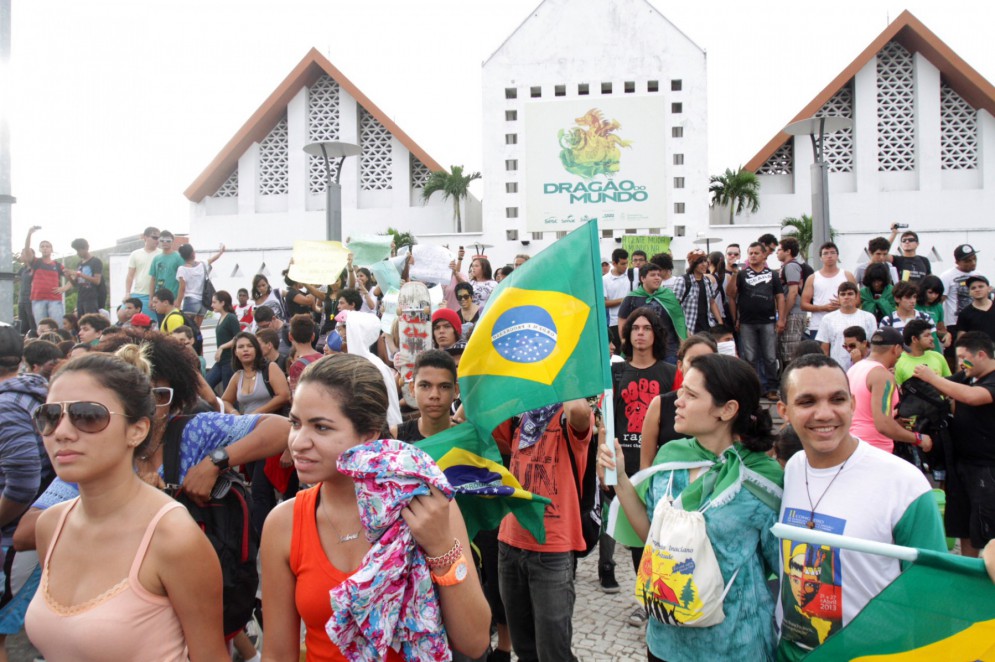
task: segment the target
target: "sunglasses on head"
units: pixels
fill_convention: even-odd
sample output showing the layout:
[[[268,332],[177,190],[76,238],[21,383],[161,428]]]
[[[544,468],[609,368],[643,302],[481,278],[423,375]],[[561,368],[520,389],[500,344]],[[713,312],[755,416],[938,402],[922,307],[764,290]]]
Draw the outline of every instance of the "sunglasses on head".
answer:
[[[60,423],[64,414],[68,413],[69,419],[72,425],[81,432],[94,433],[102,431],[108,427],[112,415],[126,415],[116,412],[111,412],[102,403],[82,401],[47,403],[40,406],[35,410],[33,417],[37,430],[41,435],[46,436],[53,434]]]

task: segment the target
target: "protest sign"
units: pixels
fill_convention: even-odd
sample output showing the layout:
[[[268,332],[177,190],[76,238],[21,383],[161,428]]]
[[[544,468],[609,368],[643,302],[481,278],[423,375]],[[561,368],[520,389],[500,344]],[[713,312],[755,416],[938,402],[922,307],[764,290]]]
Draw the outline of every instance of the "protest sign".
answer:
[[[340,242],[328,241],[296,240],[293,247],[292,262],[289,273],[290,278],[298,283],[317,284],[330,284],[337,280],[346,266],[349,252]]]

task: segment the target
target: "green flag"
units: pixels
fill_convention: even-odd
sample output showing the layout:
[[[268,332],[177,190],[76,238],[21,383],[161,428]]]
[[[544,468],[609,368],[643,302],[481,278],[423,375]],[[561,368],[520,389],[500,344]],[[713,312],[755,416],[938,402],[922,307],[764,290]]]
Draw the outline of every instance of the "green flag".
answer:
[[[491,295],[468,343],[459,365],[459,381],[467,420],[486,436],[500,423],[517,414],[550,404],[599,394],[612,385],[607,358],[607,326],[596,221],[592,221],[561,239],[519,267],[498,286]]]
[[[980,559],[960,557],[952,554],[919,549],[917,560],[879,594],[845,627],[804,658],[808,662],[835,662],[839,660],[861,660],[879,662],[903,662],[945,660],[995,660],[995,587],[989,578]]]
[[[544,510],[550,499],[527,492],[502,463],[500,454],[493,439],[482,440],[472,425],[464,423],[414,444],[429,455],[443,471],[453,487],[471,539],[481,530],[496,529],[506,514],[512,513],[525,528],[541,543],[545,542]]]

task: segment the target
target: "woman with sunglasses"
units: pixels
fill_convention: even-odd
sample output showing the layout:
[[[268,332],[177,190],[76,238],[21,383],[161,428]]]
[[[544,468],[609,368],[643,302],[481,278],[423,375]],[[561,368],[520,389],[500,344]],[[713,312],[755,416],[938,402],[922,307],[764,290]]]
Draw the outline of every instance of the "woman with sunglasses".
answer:
[[[340,353],[309,365],[302,375],[292,404],[289,446],[301,481],[315,486],[276,507],[266,521],[261,546],[265,630],[263,660],[269,662],[297,662],[301,657],[300,631],[305,624],[306,661],[346,659],[325,631],[333,614],[329,593],[359,570],[372,546],[361,523],[356,484],[351,476],[339,472],[337,462],[344,451],[379,438],[385,427],[388,399],[384,381],[378,369],[364,357]],[[473,658],[480,656],[488,646],[490,613],[470,557],[466,528],[458,506],[433,487],[430,494],[416,497],[401,514],[432,568],[432,588],[439,600],[441,617],[453,648]],[[402,660],[401,655],[390,649],[387,661]],[[391,586],[383,587],[389,596]]]
[[[261,413],[279,413],[290,403],[290,391],[287,378],[277,364],[266,360],[258,340],[254,334],[247,332],[240,332],[235,336],[231,364],[234,374],[221,399],[243,414]]]
[[[472,287],[473,294],[472,297],[473,303],[479,306],[483,306],[493,291],[497,287],[497,283],[493,278],[491,265],[488,259],[483,257],[478,256],[472,260],[469,270],[469,283]],[[463,277],[461,273],[455,272],[454,274],[460,282],[467,282],[467,279]]]
[[[52,377],[47,403],[38,407],[33,415],[50,459],[61,480],[78,485],[79,497],[48,509],[37,520],[36,538],[39,555],[44,561],[40,588],[27,610],[25,627],[31,640],[49,662],[76,660],[218,660],[227,658],[221,623],[221,570],[212,546],[180,504],[141,480],[134,471],[134,462],[151,451],[157,406],[147,374],[118,357],[94,352],[69,362]]]
[[[455,288],[455,294],[459,307],[456,312],[461,322],[463,331],[462,338],[465,342],[468,339],[474,325],[478,322],[482,308],[473,302],[473,287],[468,283],[458,283]]]

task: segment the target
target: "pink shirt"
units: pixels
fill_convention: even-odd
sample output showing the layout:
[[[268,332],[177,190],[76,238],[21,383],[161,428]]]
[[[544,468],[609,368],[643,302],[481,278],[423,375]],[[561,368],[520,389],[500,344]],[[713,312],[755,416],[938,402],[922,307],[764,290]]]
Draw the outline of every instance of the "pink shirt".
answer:
[[[847,372],[851,392],[856,401],[856,405],[850,429],[851,434],[888,453],[893,453],[894,441],[878,431],[874,424],[873,415],[874,408],[882,406],[882,402],[872,402],[871,393],[867,386],[867,378],[871,371],[879,368],[885,370],[883,364],[870,358],[866,358],[852,365]],[[899,402],[899,394],[897,388],[892,390],[890,416],[893,416]]]

